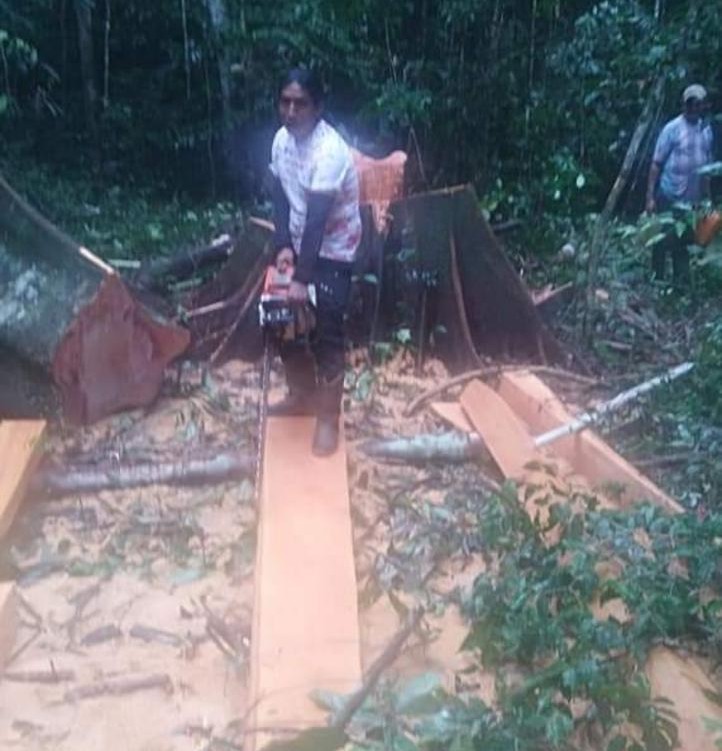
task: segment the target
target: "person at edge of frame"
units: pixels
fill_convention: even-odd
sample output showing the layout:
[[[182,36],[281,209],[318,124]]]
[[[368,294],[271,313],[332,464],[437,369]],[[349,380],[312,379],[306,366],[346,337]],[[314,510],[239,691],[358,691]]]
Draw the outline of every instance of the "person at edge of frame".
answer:
[[[287,74],[279,87],[278,108],[282,126],[276,133],[271,150],[272,200],[275,229],[274,246],[277,251],[291,247],[297,259],[288,295],[291,302],[301,305],[308,302],[308,285],[314,284],[316,292],[316,325],[310,348],[298,342],[281,343],[280,352],[285,369],[288,393],[282,402],[269,406],[268,415],[316,415],[312,452],[319,457],[333,454],[337,448],[345,365],[345,316],[351,289],[352,266],[361,237],[358,178],[350,150],[339,134],[323,117],[323,84],[312,70],[297,68]]]
[[[664,126],[657,140],[649,173],[646,202],[646,211],[650,214],[669,211],[679,212],[678,203],[695,207],[710,195],[710,178],[698,175],[698,169],[712,162],[712,130],[704,115],[707,99],[707,90],[699,84],[692,84],[685,89],[682,96],[683,112]],[[690,277],[690,263],[688,246],[694,242],[694,232],[690,229],[679,236],[674,225],[665,230],[665,237],[654,246],[652,252],[652,269],[655,280],[664,280],[667,255],[672,255],[673,279],[675,286],[683,288],[688,286]]]

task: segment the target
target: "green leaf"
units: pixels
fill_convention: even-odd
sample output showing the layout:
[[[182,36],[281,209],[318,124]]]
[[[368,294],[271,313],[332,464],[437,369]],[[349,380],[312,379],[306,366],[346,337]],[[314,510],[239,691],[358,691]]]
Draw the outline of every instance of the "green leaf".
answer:
[[[397,330],[395,334],[395,338],[399,343],[403,344],[407,344],[411,342],[412,337],[410,329],[406,328],[402,328]]]
[[[625,738],[621,736],[617,736],[607,745],[607,751],[625,751],[627,743]]]
[[[422,715],[437,711],[440,707],[440,701],[444,694],[440,678],[436,673],[425,673],[407,682],[399,689],[397,697],[397,708],[400,713],[411,715]]]
[[[579,173],[576,179],[576,186],[578,189],[582,189],[586,183],[586,181],[585,177],[583,173]]]
[[[379,281],[377,276],[372,273],[368,273],[363,276],[363,280],[368,283],[370,284],[377,285]]]
[[[311,728],[302,732],[292,740],[284,741],[276,741],[265,747],[269,751],[335,751],[341,748],[346,744],[348,737],[344,731],[337,728]]]

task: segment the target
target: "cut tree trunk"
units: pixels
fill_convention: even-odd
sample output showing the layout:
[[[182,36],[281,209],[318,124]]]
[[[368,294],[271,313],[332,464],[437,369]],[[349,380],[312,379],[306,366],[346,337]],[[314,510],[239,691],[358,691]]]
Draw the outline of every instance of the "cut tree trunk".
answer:
[[[396,203],[394,209],[396,224],[394,231],[402,234],[401,251],[414,251],[409,261],[396,260],[396,285],[383,293],[392,306],[402,297],[404,286],[408,287],[409,276],[422,279],[429,287],[429,328],[434,332],[434,340],[438,353],[455,371],[478,365],[478,355],[520,357],[547,362],[561,362],[565,358],[562,348],[541,320],[529,294],[480,211],[474,190],[469,185],[418,195]]]
[[[12,354],[9,359],[24,363],[31,370],[48,374],[58,390],[65,417],[76,422],[91,422],[117,410],[149,404],[157,395],[166,365],[185,350],[189,340],[188,332],[166,322],[136,301],[113,270],[50,223],[16,194],[5,180],[0,176],[0,347]]]

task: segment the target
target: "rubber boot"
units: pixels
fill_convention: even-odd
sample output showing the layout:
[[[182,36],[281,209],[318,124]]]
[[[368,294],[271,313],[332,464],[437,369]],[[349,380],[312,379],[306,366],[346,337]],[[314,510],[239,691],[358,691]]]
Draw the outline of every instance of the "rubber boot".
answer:
[[[267,413],[270,416],[308,416],[316,414],[316,386],[315,363],[310,353],[303,348],[289,352],[282,352],[282,359],[284,364],[288,389],[287,396],[281,401],[273,405],[269,405]]]
[[[312,448],[313,454],[320,457],[332,455],[336,450],[338,445],[339,431],[339,420],[341,409],[341,401],[343,396],[344,374],[340,373],[336,378],[329,382],[322,381],[319,385],[317,391],[317,415]]]

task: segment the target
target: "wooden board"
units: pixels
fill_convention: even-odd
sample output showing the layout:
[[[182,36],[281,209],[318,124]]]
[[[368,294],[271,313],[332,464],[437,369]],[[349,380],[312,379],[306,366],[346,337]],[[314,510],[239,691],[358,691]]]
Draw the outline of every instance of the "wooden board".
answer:
[[[12,653],[15,647],[18,625],[17,603],[13,584],[8,582],[0,582],[0,674],[4,668],[8,659]]]
[[[474,432],[474,428],[469,421],[460,403],[456,402],[433,402],[430,407],[437,415],[452,426],[463,432]]]
[[[708,691],[714,688],[695,658],[678,655],[666,647],[657,647],[650,655],[645,668],[653,697],[664,697],[671,701],[678,718],[679,742],[681,751],[715,751],[714,735],[706,731],[702,716],[722,721],[722,709],[710,700]],[[598,485],[614,482],[622,484],[628,489],[622,501],[606,497],[604,504],[617,507],[633,500],[645,498],[658,503],[673,513],[682,508],[589,430],[547,446],[548,453],[555,453],[588,480]],[[511,430],[495,428],[489,433],[491,439],[506,441],[510,448],[525,422],[537,435],[568,421],[572,418],[554,393],[532,374],[520,372],[502,374],[499,392],[513,408],[517,423]],[[479,410],[480,406],[487,407],[493,402],[486,393],[486,401],[477,405],[478,396],[472,398],[473,408],[467,413],[479,433],[483,425],[502,416],[502,410],[486,413]],[[528,513],[537,513],[529,503],[524,502]],[[529,481],[530,473],[524,472],[524,478]],[[616,617],[623,619],[624,615],[615,612]],[[513,467],[514,461],[504,459]],[[529,450],[522,445],[522,452]]]
[[[40,441],[46,426],[45,421],[39,420],[0,421],[0,539],[7,532],[12,522],[32,472],[40,456]]]
[[[490,387],[480,381],[476,380],[469,383],[461,394],[461,404],[468,419],[479,434],[505,477],[513,479],[522,477],[525,465],[540,456],[526,427],[506,402]]]
[[[250,748],[260,749],[275,737],[265,728],[300,729],[324,724],[326,713],[314,704],[308,694],[318,688],[346,694],[358,688],[361,681],[360,640],[348,489],[345,444],[342,437],[338,451],[329,458],[315,458],[310,451],[314,422],[312,418],[269,418],[267,433],[257,549],[255,610],[252,643],[251,707],[255,705],[253,727],[265,729],[251,737]]]
[[[600,488],[612,484],[622,489],[621,500],[626,503],[647,499],[673,512],[682,511],[681,506],[617,453],[592,431],[588,429],[580,433],[560,439],[547,447],[549,452],[564,459],[587,478],[592,487]],[[550,388],[534,375],[526,371],[503,372],[498,388],[499,393],[515,412],[529,427],[532,434],[539,435],[571,420],[572,416]]]

